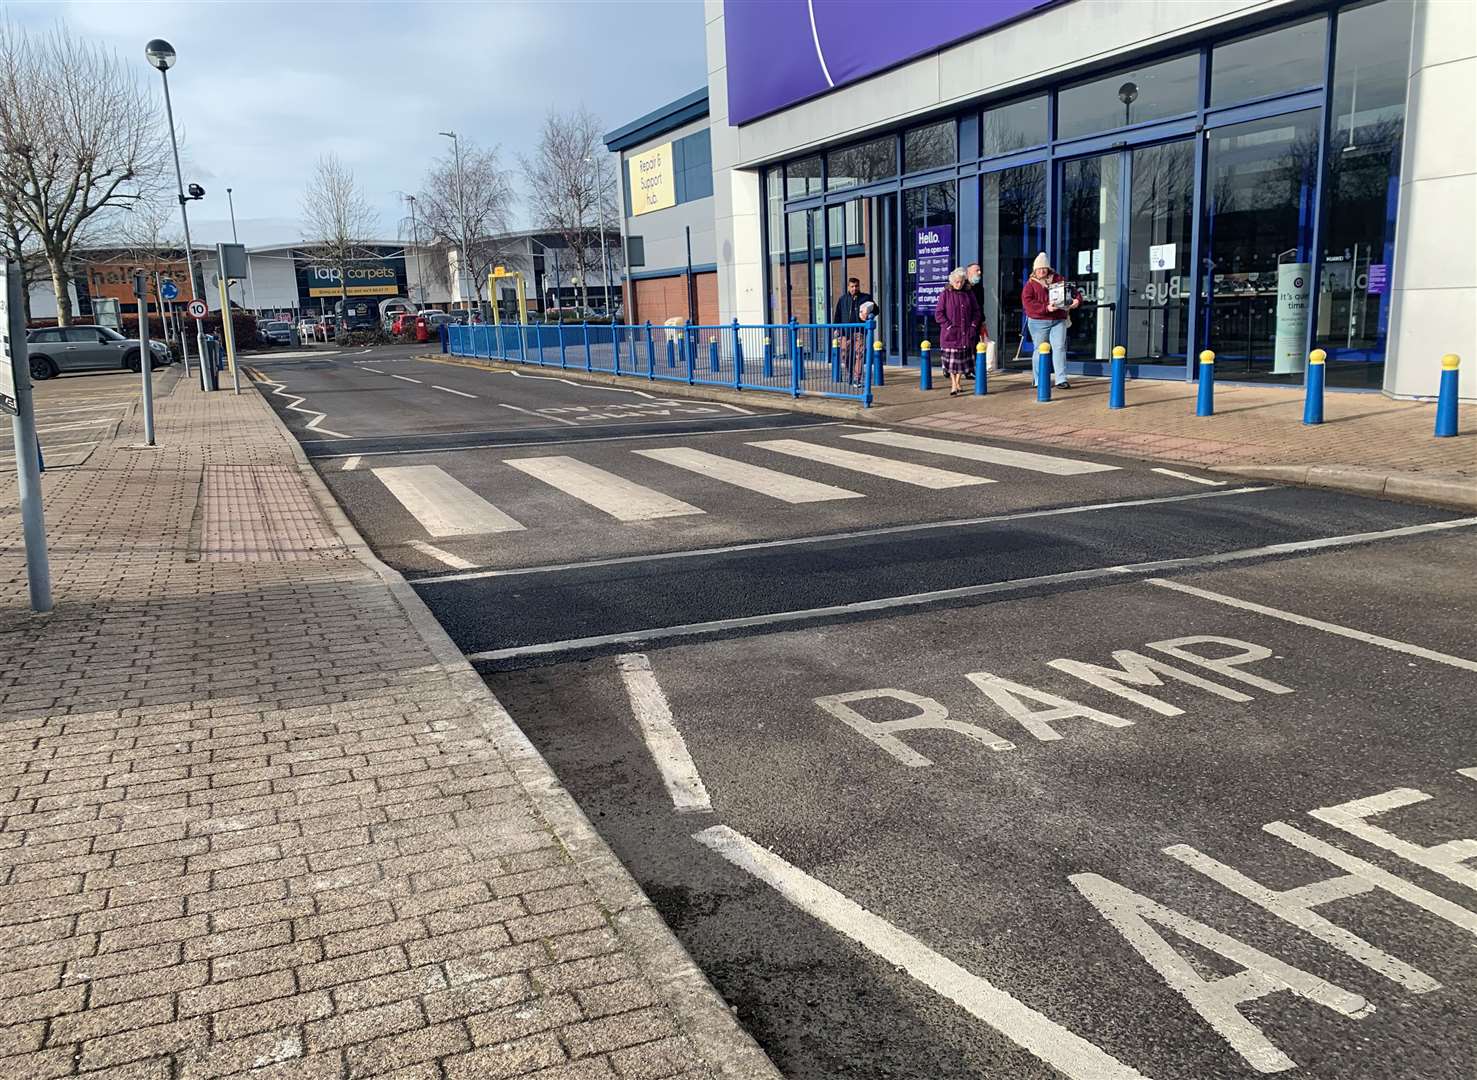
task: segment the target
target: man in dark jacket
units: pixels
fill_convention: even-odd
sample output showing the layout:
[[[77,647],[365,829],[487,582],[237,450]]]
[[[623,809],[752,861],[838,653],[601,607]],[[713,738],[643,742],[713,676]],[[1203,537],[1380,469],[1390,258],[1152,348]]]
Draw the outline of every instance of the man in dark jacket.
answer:
[[[837,300],[833,313],[833,323],[839,325],[862,323],[866,321],[862,314],[862,305],[874,302],[872,297],[861,289],[859,277],[849,277],[846,292]],[[841,355],[843,370],[851,372],[853,387],[860,387],[867,350],[866,334],[861,331],[839,331]]]

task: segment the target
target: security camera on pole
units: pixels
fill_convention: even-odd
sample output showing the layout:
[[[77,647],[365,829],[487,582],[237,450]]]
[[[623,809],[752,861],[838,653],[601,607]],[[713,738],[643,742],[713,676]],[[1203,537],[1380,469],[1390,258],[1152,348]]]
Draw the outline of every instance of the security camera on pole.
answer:
[[[169,126],[177,183],[177,195],[180,206],[185,243],[185,253],[192,301],[198,299],[201,290],[197,284],[187,214],[187,201],[202,199],[206,192],[198,183],[189,185],[187,197],[182,177],[167,74],[168,69],[175,63],[176,53],[171,44],[162,39],[153,39],[146,44],[145,53],[150,65],[159,70],[163,83],[167,120]],[[197,340],[203,390],[214,390],[214,379],[205,360],[205,333],[203,325],[203,314],[195,314],[197,308],[192,303],[190,312],[196,319]],[[188,348],[182,335],[184,361],[187,375],[189,359]]]

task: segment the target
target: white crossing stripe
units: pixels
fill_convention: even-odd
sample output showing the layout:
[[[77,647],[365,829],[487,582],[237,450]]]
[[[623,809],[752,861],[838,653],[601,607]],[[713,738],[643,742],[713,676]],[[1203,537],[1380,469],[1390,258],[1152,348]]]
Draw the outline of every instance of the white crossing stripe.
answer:
[[[782,439],[750,443],[749,445],[874,476],[878,476],[930,489],[943,489],[996,482],[990,479],[896,460],[800,440]]]
[[[389,373],[392,378],[403,381],[419,384],[423,381],[405,376],[392,373]]]
[[[455,569],[464,570],[473,568],[476,564],[460,557],[439,547],[420,540],[410,540],[408,546]]]
[[[431,388],[443,391],[451,394],[468,398],[475,398],[477,395],[451,388],[433,384]]]
[[[1055,475],[1066,476],[1119,470],[1116,466],[1082,460],[1007,449],[975,443],[935,438],[884,430],[864,434],[846,435],[846,439],[955,457]]]
[[[374,473],[432,537],[460,536],[523,530],[524,526],[483,499],[438,466],[409,466],[371,469]]]
[[[505,463],[602,511],[621,521],[641,521],[706,513],[701,509],[568,456],[506,459]]]
[[[342,471],[352,471],[356,470],[361,460],[361,455],[349,455],[344,461],[342,467]]]
[[[677,811],[681,812],[708,811],[712,809],[709,795],[681,734],[676,728],[668,701],[645,654],[633,653],[619,656],[617,662],[635,716],[647,746]]]
[[[1156,467],[1149,470],[1156,473],[1208,486],[1223,486],[1228,481],[1218,481],[1200,477],[1174,470]]]
[[[859,493],[695,449],[682,447],[635,450],[638,455],[660,461],[726,483],[793,504],[864,497]]]
[[[735,830],[718,824],[694,834],[694,838],[735,866],[766,883],[797,908],[854,941],[983,1022],[1071,1080],[1145,1080],[1142,1074],[989,982],[957,964],[904,931]]]

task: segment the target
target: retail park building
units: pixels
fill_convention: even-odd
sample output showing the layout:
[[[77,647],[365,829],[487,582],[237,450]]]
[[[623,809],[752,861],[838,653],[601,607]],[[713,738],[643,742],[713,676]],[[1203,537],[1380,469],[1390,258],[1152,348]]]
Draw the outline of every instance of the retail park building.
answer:
[[[1120,343],[1139,377],[1193,378],[1200,350],[1214,350],[1218,379],[1300,383],[1309,350],[1327,352],[1329,385],[1414,397],[1435,394],[1442,354],[1460,353],[1469,372],[1477,359],[1477,4],[1468,0],[1377,0],[1355,3],[1282,0],[978,0],[962,3],[706,0],[707,86],[605,136],[622,165],[628,318],[655,321],[678,315],[699,322],[824,322],[850,275],[880,302],[879,331],[890,359],[911,361],[937,330],[929,314],[948,265],[982,264],[987,325],[1007,360],[1022,350],[1021,286],[1039,250],[1083,295],[1068,332],[1070,370],[1095,374]],[[1477,378],[1466,375],[1463,397],[1477,395]]]

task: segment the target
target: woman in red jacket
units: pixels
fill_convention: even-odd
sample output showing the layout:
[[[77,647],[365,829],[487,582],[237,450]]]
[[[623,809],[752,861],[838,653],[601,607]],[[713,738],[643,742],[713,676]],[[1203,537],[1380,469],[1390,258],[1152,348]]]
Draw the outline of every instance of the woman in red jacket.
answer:
[[[967,288],[965,270],[956,267],[950,274],[947,287],[940,294],[935,311],[935,318],[940,327],[940,345],[943,370],[950,376],[950,396],[957,396],[961,391],[961,378],[967,373],[973,373],[974,351],[982,323],[982,316],[972,291]]]
[[[1071,312],[1080,305],[1080,297],[1072,296],[1068,303],[1058,306],[1050,303],[1050,286],[1064,282],[1064,278],[1052,269],[1046,253],[1042,252],[1034,260],[1032,271],[1022,290],[1021,299],[1034,349],[1038,351],[1043,341],[1050,343],[1055,386],[1063,388],[1069,387],[1066,371],[1067,350],[1066,331]],[[1033,358],[1033,386],[1035,378],[1035,367]]]

